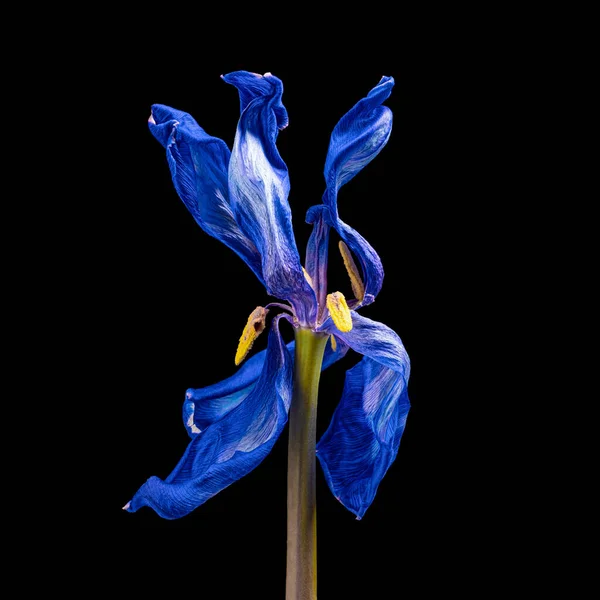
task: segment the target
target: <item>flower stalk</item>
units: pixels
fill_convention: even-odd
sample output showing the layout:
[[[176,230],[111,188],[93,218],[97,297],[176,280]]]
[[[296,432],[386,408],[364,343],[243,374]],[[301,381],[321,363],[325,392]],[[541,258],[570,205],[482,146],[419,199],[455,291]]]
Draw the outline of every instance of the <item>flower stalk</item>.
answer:
[[[323,357],[328,335],[314,332],[308,329],[301,328],[295,331],[295,362],[294,389],[289,415],[288,476],[287,505],[287,553],[286,600],[317,600],[316,534],[316,459],[315,454],[318,389]]]

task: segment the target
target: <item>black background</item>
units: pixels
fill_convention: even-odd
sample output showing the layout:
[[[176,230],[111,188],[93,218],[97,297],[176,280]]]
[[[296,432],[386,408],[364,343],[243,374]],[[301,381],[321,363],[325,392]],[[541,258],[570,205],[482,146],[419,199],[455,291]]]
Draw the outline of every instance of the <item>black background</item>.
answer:
[[[306,209],[322,200],[324,163],[331,131],[339,119],[386,74],[397,81],[388,102],[395,116],[391,138],[380,155],[339,192],[339,215],[374,245],[387,273],[379,297],[361,313],[388,325],[401,336],[413,364],[408,390],[412,405],[398,455],[364,518],[359,522],[333,498],[319,469],[317,482],[319,598],[395,598],[406,584],[425,592],[443,580],[448,588],[465,589],[475,565],[480,575],[493,565],[494,543],[504,515],[494,505],[503,491],[488,481],[495,454],[480,451],[490,416],[483,410],[494,391],[486,380],[492,368],[487,349],[503,293],[497,268],[505,198],[501,173],[490,171],[500,150],[492,143],[502,128],[503,91],[489,74],[499,72],[494,56],[479,57],[458,38],[426,36],[417,42],[393,41],[385,48],[357,46],[350,31],[341,43],[295,60],[281,53],[255,50],[225,53],[201,40],[184,54],[170,45],[168,30],[161,51],[113,41],[111,58],[97,58],[73,101],[82,108],[90,98],[87,120],[94,136],[72,146],[74,157],[83,160],[86,202],[67,254],[77,276],[76,293],[69,299],[75,316],[90,301],[84,317],[74,316],[76,367],[86,419],[74,459],[71,440],[66,446],[66,460],[77,463],[76,490],[71,501],[78,538],[73,549],[81,552],[88,585],[119,590],[132,597],[165,593],[203,598],[283,598],[285,586],[286,484],[287,428],[263,464],[186,517],[173,521],[163,520],[147,507],[132,515],[120,509],[151,474],[166,478],[189,443],[180,415],[186,388],[210,385],[232,374],[236,345],[250,310],[269,301],[264,289],[240,258],[199,228],[173,189],[165,152],[146,127],[152,103],[166,104],[190,113],[206,131],[232,145],[239,112],[238,93],[218,76],[239,69],[272,73],[282,79],[290,124],[278,137],[278,147],[291,175],[290,205],[301,257],[312,228],[303,222]],[[324,433],[343,387],[344,372],[361,358],[352,353],[322,374],[317,435]],[[350,294],[349,282],[332,243],[328,288]],[[256,342],[255,350],[265,348],[266,338]],[[77,247],[86,255],[80,267]]]

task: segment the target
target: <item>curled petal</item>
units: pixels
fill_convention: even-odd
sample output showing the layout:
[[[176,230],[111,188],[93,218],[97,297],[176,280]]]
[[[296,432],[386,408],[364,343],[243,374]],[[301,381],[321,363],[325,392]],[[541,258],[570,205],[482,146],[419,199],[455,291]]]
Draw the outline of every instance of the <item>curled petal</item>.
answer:
[[[357,258],[362,269],[365,288],[365,296],[356,307],[371,303],[381,288],[384,274],[381,261],[375,250],[358,232],[341,220],[338,213],[337,198],[340,187],[349,181],[372,160],[376,157],[386,144],[391,133],[393,119],[391,110],[381,104],[390,96],[394,83],[393,77],[383,77],[380,82],[339,121],[332,133],[324,171],[326,187],[322,202],[329,208],[330,223]]]
[[[396,457],[410,406],[407,389],[410,372],[409,358],[399,337],[390,328],[352,312],[353,328],[348,332],[339,332],[330,320],[326,321],[324,328],[365,357],[347,373],[342,398],[335,411],[329,427],[317,445],[317,455],[323,468],[330,489],[346,508],[361,518],[374,499],[379,484]]]
[[[219,240],[236,252],[248,265],[263,283],[261,259],[256,246],[238,227],[229,203],[227,176],[230,157],[230,152],[225,142],[206,133],[189,114],[164,105],[154,104],[149,122],[150,131],[165,148],[174,186],[178,194],[196,221],[205,232]]]
[[[354,308],[358,308],[372,303],[381,289],[384,276],[384,272],[380,257],[368,242],[355,230],[338,218],[335,224],[335,228],[342,239],[352,251],[357,258],[362,269],[364,285],[364,296]]]
[[[334,335],[355,351],[371,358],[391,369],[405,374],[407,381],[410,373],[410,361],[400,338],[393,330],[381,323],[364,317],[355,311],[351,311],[351,315],[353,327],[350,331],[345,332],[337,329],[331,318],[327,319],[320,330]]]
[[[253,470],[267,455],[279,436],[286,422],[292,393],[292,358],[279,333],[276,318],[271,328],[265,359],[259,377],[244,401],[224,416],[193,437],[180,461],[173,471],[164,481],[152,476],[136,493],[127,506],[127,511],[134,512],[143,506],[149,506],[163,518],[172,519],[183,517],[223,489]]]
[[[396,372],[365,356],[358,364],[347,372],[341,400],[335,411],[330,425],[317,446],[317,456],[324,471],[327,482],[333,494],[349,510],[361,518],[373,501],[381,480],[396,457],[410,406],[405,379],[402,373]]]
[[[387,142],[391,133],[392,123],[392,111],[381,104],[390,96],[394,83],[393,77],[383,77],[377,85],[347,113],[339,121],[332,132],[324,172],[327,188],[324,201],[331,211],[333,218],[337,219],[337,193],[340,187],[349,181],[381,152]]]
[[[229,189],[232,208],[237,222],[244,233],[258,249],[262,260],[262,272],[267,291],[270,295],[287,300],[293,305],[301,324],[313,322],[316,312],[316,301],[314,292],[304,277],[292,228],[291,211],[287,200],[290,187],[287,167],[277,151],[278,120],[276,109],[280,107],[283,88],[280,80],[271,75],[264,76],[259,87],[254,83],[250,87],[248,76],[242,77],[238,73],[235,77],[223,76],[225,80],[239,88],[242,106],[250,96],[255,96],[245,107],[240,117],[229,167]],[[250,81],[256,82],[253,74]]]
[[[235,86],[238,90],[240,98],[240,113],[243,113],[245,109],[254,99],[271,95],[273,85],[282,84],[278,79],[273,77],[269,78],[269,74],[261,75],[245,71],[238,71],[222,76],[223,80]],[[278,129],[284,129],[289,124],[287,111],[281,100],[281,95],[272,102],[272,109],[276,117]]]
[[[267,352],[265,349],[249,358],[234,375],[216,384],[202,388],[187,390],[183,408],[183,421],[189,435],[193,437],[229,413],[245,399],[252,390],[263,368]],[[344,342],[338,340],[335,350],[329,342],[325,350],[322,366],[323,371],[347,354],[348,347]],[[293,364],[295,353],[295,342],[293,341],[287,344],[287,348],[292,358]]]

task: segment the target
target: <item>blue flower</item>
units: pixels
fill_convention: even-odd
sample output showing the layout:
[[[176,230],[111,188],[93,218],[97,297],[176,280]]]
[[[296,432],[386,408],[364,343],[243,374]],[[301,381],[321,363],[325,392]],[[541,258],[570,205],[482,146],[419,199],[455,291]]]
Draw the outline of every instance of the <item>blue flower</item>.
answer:
[[[164,146],[176,191],[202,229],[237,252],[264,285],[268,294],[282,301],[255,308],[249,318],[236,354],[236,365],[241,363],[264,328],[271,308],[283,309],[271,321],[266,349],[250,358],[230,378],[209,387],[187,390],[182,416],[191,441],[177,466],[165,480],[151,476],[125,507],[131,513],[147,505],[167,520],[182,517],[255,468],[270,451],[286,424],[292,395],[294,343],[284,344],[278,328],[282,318],[299,327],[329,334],[323,369],[340,359],[351,349],[363,355],[362,360],[347,372],[343,393],[327,431],[317,445],[317,454],[331,491],[345,507],[361,518],[375,497],[378,486],[397,454],[410,405],[407,393],[410,362],[399,336],[385,325],[361,316],[356,310],[373,301],[382,287],[383,269],[379,256],[366,240],[338,215],[338,191],[381,151],[391,135],[392,110],[382,105],[392,91],[394,79],[386,76],[338,122],[332,133],[324,170],[326,185],[322,203],[308,209],[306,221],[313,226],[303,268],[294,237],[290,210],[288,170],[276,147],[277,133],[288,125],[288,114],[282,102],[283,84],[276,76],[237,71],[222,77],[239,90],[241,112],[232,151],[222,140],[210,136],[188,114],[163,105],[153,105],[149,125],[151,133]],[[327,293],[328,248],[332,228],[339,237],[339,248],[348,272],[354,297],[347,300],[341,292]]]

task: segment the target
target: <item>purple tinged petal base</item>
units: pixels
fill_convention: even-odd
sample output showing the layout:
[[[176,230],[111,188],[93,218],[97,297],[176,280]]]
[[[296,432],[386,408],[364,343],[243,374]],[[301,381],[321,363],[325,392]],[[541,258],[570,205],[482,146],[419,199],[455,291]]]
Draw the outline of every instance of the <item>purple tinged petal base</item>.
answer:
[[[173,183],[179,196],[196,221],[205,232],[222,242],[236,252],[254,272],[263,284],[261,258],[254,244],[242,232],[235,221],[229,202],[229,196],[227,176],[230,158],[230,151],[224,141],[207,134],[189,114],[164,105],[154,104],[149,122],[149,129],[154,136],[165,148]]]
[[[213,385],[201,388],[187,390],[182,412],[183,422],[190,437],[194,437],[209,426],[223,418],[237,406],[242,403],[252,390],[262,371],[266,356],[268,350],[263,350],[250,358],[230,377]],[[323,371],[347,354],[348,347],[343,341],[339,341],[333,351],[330,341],[326,347],[322,367]],[[295,358],[295,340],[286,345],[293,362]]]
[[[288,315],[280,315],[274,319],[267,348],[250,359],[230,378],[209,387],[187,391],[183,409],[184,423],[192,439],[177,467],[164,481],[152,476],[122,509],[133,513],[143,506],[151,506],[162,518],[173,519],[184,516],[226,487],[251,471],[264,459],[273,446],[286,423],[291,396],[295,341],[284,345],[278,330],[278,320]],[[323,362],[323,370],[347,354],[348,346],[340,341],[334,351],[328,341]]]

